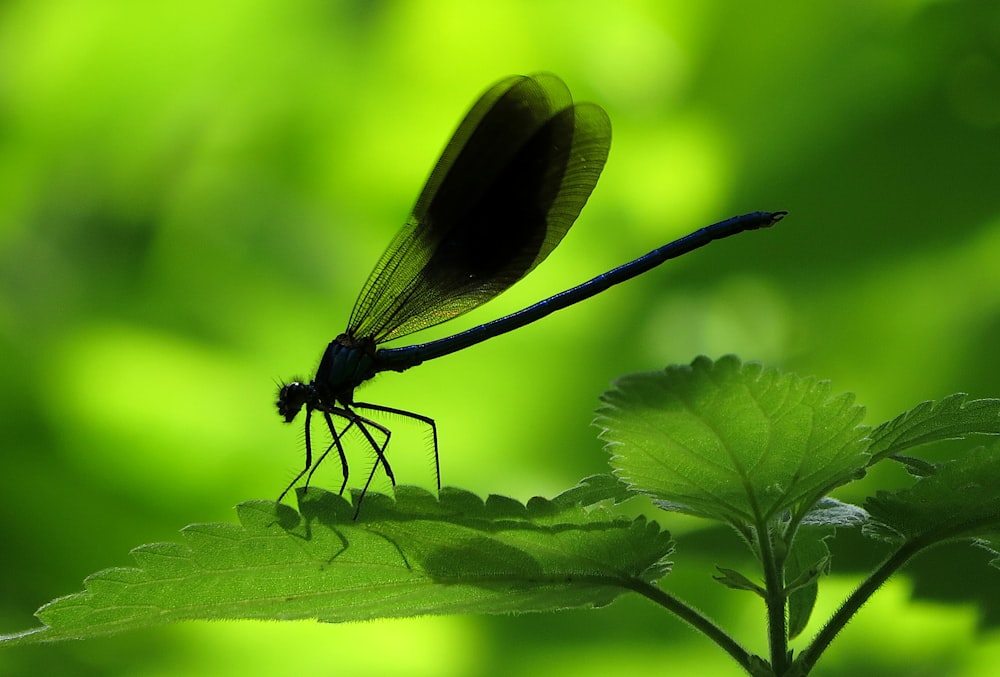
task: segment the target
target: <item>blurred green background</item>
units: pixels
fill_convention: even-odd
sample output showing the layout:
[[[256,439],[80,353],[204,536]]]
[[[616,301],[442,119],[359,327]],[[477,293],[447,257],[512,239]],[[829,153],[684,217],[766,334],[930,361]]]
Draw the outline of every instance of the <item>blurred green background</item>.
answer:
[[[596,192],[567,240],[530,278],[477,312],[414,338],[424,341],[499,316],[598,274],[703,225],[749,210],[790,210],[780,226],[720,242],[532,326],[407,372],[382,376],[362,390],[362,398],[431,415],[439,422],[443,483],[520,498],[554,494],[607,466],[590,421],[599,395],[617,375],[728,353],[832,380],[837,391],[853,390],[875,424],[919,402],[957,391],[1000,397],[1000,196],[1000,4],[992,0],[759,2],[427,2],[10,0],[0,6],[0,417],[3,425],[0,632],[26,629],[39,604],[82,589],[83,576],[109,566],[128,566],[133,545],[180,538],[176,530],[192,521],[233,521],[236,502],[276,496],[302,464],[301,429],[282,424],[273,407],[276,381],[311,374],[326,343],[341,331],[367,273],[406,216],[449,134],[481,91],[504,75],[545,70],[560,74],[577,97],[606,107],[616,128],[611,157]],[[432,618],[348,626],[242,623],[189,624],[94,641],[0,652],[2,674],[143,675],[352,674],[356,675],[735,674],[735,666],[712,645],[643,600],[624,598],[607,609],[515,618]],[[976,627],[982,612],[970,598],[953,607],[913,598],[910,578],[899,577],[841,635],[817,674],[993,675],[1000,652],[1000,637]],[[708,579],[717,558],[684,558],[701,525],[666,516],[661,522],[678,533],[677,571],[665,581],[763,652],[763,619],[756,599],[725,590]],[[392,460],[400,481],[431,487],[435,481],[424,429],[393,420]],[[944,557],[936,574],[1000,585],[981,555],[966,565]],[[857,578],[844,574],[824,583],[818,614],[830,613]],[[340,470],[332,463],[317,474],[316,483],[336,489]],[[880,483],[903,481],[898,474],[877,473]],[[861,501],[863,486],[840,497]]]

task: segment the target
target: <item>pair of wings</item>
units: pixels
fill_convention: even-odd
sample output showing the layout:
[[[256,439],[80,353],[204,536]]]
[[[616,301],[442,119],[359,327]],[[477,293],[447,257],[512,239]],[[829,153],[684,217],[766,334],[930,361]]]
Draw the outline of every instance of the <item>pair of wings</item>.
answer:
[[[485,92],[470,110],[447,145],[423,189],[408,220],[389,245],[366,282],[351,314],[347,331],[357,338],[370,337],[377,344],[447,321],[492,299],[529,273],[556,247],[578,216],[594,188],[607,159],[611,138],[611,123],[605,111],[593,103],[574,104],[565,83],[552,74],[504,78]]]

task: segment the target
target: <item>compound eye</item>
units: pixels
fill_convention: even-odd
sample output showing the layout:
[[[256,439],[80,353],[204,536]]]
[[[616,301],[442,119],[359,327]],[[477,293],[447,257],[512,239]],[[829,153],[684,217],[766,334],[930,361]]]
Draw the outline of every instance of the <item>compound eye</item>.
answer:
[[[315,398],[315,391],[311,386],[300,382],[293,382],[281,386],[279,390],[277,402],[276,403],[279,415],[283,417],[286,423],[292,422],[295,418],[303,406]]]

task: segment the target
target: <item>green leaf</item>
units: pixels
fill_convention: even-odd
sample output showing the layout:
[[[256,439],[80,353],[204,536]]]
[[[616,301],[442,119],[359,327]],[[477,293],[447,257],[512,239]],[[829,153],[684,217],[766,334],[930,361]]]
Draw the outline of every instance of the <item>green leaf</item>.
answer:
[[[868,519],[867,511],[859,507],[839,501],[830,497],[823,497],[804,515],[801,525],[808,526],[855,527],[863,525]]]
[[[612,456],[611,463],[617,474],[635,489],[653,497],[662,507],[695,515],[720,519],[735,525],[761,525],[785,509],[808,509],[826,492],[859,476],[869,459],[864,452],[866,428],[859,425],[864,408],[853,405],[851,395],[831,395],[830,383],[765,369],[755,363],[742,364],[736,357],[726,356],[715,362],[701,356],[689,366],[668,367],[664,372],[635,374],[616,380],[614,389],[604,393],[596,422]]]
[[[889,457],[895,461],[902,464],[910,474],[919,477],[932,475],[936,473],[938,464],[924,459],[907,455],[897,454],[893,454]]]
[[[788,595],[788,628],[789,638],[795,638],[805,629],[815,605],[820,577],[829,572],[831,557],[827,541],[835,536],[835,529],[862,526],[868,519],[868,513],[860,507],[845,503],[829,497],[823,497],[805,514],[796,532],[793,544],[785,563],[786,591]]]
[[[880,425],[871,432],[869,450],[873,463],[911,448],[937,441],[959,439],[972,435],[1000,435],[1000,399],[983,399],[966,401],[967,394],[959,393],[945,398],[939,402],[927,401],[887,422]]]
[[[577,486],[565,491],[552,499],[553,503],[564,507],[581,506],[587,507],[604,502],[616,504],[629,500],[637,495],[627,484],[617,477],[611,474],[599,474],[582,479]]]
[[[826,540],[835,535],[834,527],[830,526],[813,526],[804,524],[797,532],[791,550],[785,561],[786,591],[788,595],[788,633],[790,639],[799,635],[805,628],[811,615],[817,598],[819,578],[829,570],[830,555]]]
[[[964,538],[980,538],[995,537],[1000,530],[1000,442],[987,447],[978,447],[959,458],[940,465],[936,474],[921,478],[910,488],[891,492],[881,491],[865,503],[872,518],[862,531],[871,536],[894,542],[918,542],[924,547],[943,541]]]
[[[139,566],[104,570],[85,579],[86,591],[55,600],[36,612],[45,627],[0,639],[9,644],[84,638],[191,619],[311,619],[339,622],[430,614],[526,612],[608,604],[622,592],[665,575],[672,541],[656,524],[534,498],[525,506],[509,498],[490,496],[485,502],[470,493],[444,488],[439,500],[421,489],[399,486],[394,501],[382,495],[368,493],[356,522],[351,505],[340,496],[313,488],[299,493],[301,514],[286,505],[254,500],[237,506],[240,524],[195,524],[182,530],[183,542],[145,545],[131,551]]]
[[[721,575],[716,575],[712,578],[725,586],[732,589],[748,591],[754,592],[762,598],[766,596],[766,590],[761,586],[752,582],[749,578],[735,570],[718,566],[717,568]]]

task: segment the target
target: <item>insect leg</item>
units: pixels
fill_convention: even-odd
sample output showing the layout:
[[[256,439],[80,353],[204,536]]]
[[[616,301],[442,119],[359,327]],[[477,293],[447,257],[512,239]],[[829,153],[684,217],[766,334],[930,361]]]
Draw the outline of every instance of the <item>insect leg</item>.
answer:
[[[435,469],[438,492],[441,488],[438,443],[436,424],[432,418],[410,411],[368,403],[360,403],[356,402],[353,406],[398,415],[420,421],[424,423],[430,427],[432,434]]]

